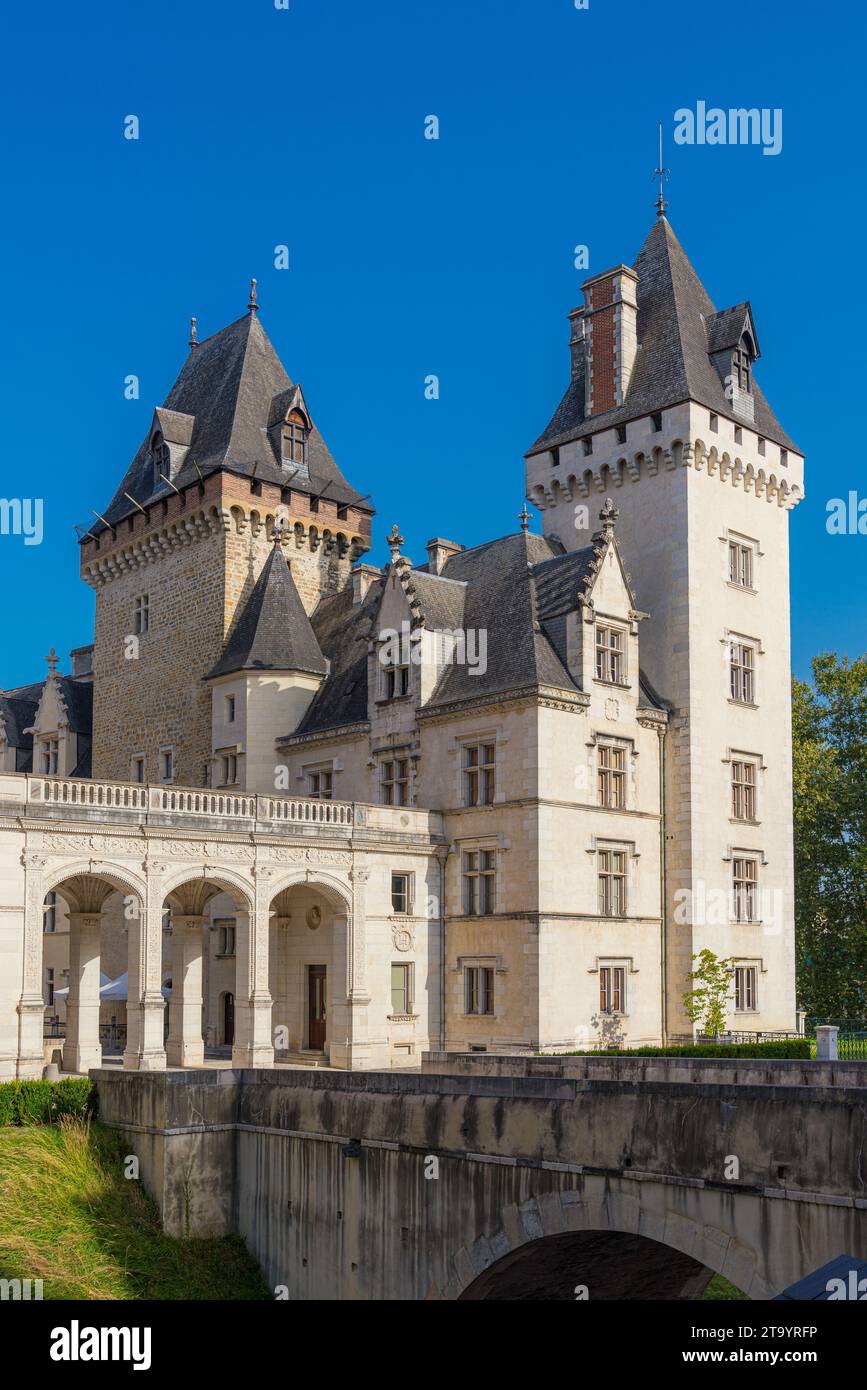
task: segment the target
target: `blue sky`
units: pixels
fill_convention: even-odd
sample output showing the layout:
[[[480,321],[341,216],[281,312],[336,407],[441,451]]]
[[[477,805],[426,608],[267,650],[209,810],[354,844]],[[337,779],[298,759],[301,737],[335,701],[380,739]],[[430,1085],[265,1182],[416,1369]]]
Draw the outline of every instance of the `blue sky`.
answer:
[[[826,534],[827,499],[867,490],[860,453],[859,386],[863,372],[863,12],[853,7],[816,8],[771,0],[745,10],[632,0],[594,0],[580,12],[571,0],[378,0],[289,0],[285,12],[269,0],[50,4],[6,10],[1,111],[6,214],[2,218],[3,408],[0,497],[43,497],[45,537],[40,547],[0,535],[0,584],[6,597],[1,682],[6,688],[42,677],[49,644],[62,653],[92,639],[93,595],[80,581],[74,522],[84,523],[108,501],[185,358],[191,313],[203,338],[246,310],[249,276],[257,275],[263,323],[348,478],[378,505],[371,561],[384,561],[383,534],[397,519],[414,560],[434,533],[470,544],[514,530],[523,495],[522,453],[548,421],[568,379],[567,313],[582,297],[572,247],[588,244],[591,272],[634,258],[652,222],[658,121],[665,123],[671,223],[718,307],[751,299],[763,353],[756,375],[783,425],[808,455],[808,499],[791,515],[794,664],[803,675],[814,651],[867,651],[863,577],[867,538]],[[756,147],[673,146],[674,111],[697,103],[783,109],[783,151],[769,158]],[[422,138],[426,115],[439,116],[440,141]],[[124,116],[139,116],[140,140],[124,140]],[[275,245],[289,245],[290,270],[274,269]],[[425,400],[424,377],[440,377],[440,400]],[[124,399],[124,378],[140,377],[140,400]]]

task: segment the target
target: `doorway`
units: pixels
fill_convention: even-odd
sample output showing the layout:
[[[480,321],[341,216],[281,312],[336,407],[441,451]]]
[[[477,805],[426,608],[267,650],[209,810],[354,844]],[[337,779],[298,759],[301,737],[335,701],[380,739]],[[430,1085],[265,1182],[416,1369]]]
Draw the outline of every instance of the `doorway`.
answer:
[[[230,1046],[234,1045],[235,1023],[235,1003],[233,993],[227,992],[223,997],[223,1044]]]
[[[326,965],[310,965],[308,971],[308,1048],[312,1050],[324,1050],[326,1038]]]

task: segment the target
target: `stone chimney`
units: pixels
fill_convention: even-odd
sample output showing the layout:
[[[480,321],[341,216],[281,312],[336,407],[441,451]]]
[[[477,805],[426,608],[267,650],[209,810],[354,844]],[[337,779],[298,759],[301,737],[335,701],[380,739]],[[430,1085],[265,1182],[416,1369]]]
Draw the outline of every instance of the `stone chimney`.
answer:
[[[628,390],[638,348],[637,335],[637,274],[629,267],[621,265],[583,282],[585,304],[581,320],[573,316],[573,341],[577,323],[583,323],[585,354],[585,412],[588,417],[609,411],[623,404]],[[573,345],[573,380],[575,372],[575,349]]]
[[[428,555],[429,571],[434,574],[441,574],[448,560],[453,556],[463,551],[464,546],[436,536],[425,544]]]
[[[351,571],[353,606],[357,606],[362,603],[371,585],[381,574],[381,569],[368,564],[357,564]]]
[[[573,382],[579,376],[585,353],[585,341],[584,307],[579,307],[570,312],[569,317],[571,326],[570,343],[571,365],[571,378]]]

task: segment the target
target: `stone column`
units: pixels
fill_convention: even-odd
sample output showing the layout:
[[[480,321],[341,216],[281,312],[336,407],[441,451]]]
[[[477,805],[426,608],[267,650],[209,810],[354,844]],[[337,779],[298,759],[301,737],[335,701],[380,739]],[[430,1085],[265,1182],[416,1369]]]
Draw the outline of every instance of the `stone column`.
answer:
[[[164,1015],[165,1003],[162,993],[163,892],[154,875],[154,883],[149,873],[147,899],[143,912],[140,908],[128,921],[128,968],[127,1043],[123,1058],[123,1068],[129,1070],[163,1070],[167,1064],[164,1043]]]
[[[292,921],[291,914],[278,911],[271,917],[270,956],[270,969],[272,1002],[272,1030],[275,1052],[286,1053],[290,1051],[291,1035],[289,1023],[289,1003],[286,984],[287,966],[287,937]],[[301,1044],[300,1038],[297,1045],[300,1050]]]
[[[204,917],[200,915],[172,915],[172,989],[169,1005],[169,1035],[167,1045],[166,1059],[169,1066],[190,1067],[201,1066],[204,1060],[204,1045],[202,1033],[203,973],[203,931]]]
[[[100,988],[100,948],[101,912],[69,911],[70,938],[69,957],[69,992],[67,1003],[66,1036],[63,1046],[63,1069],[68,1072],[87,1072],[92,1068],[99,1068],[102,1063],[102,1051],[99,1038]]]
[[[838,1040],[839,1028],[831,1025],[821,1025],[816,1027],[816,1035],[817,1045],[816,1060],[838,1060]]]
[[[232,1051],[232,1067],[273,1067],[274,1051],[271,1030],[272,1001],[269,987],[270,871],[256,868],[255,910],[252,916],[241,908],[236,913],[236,979],[235,1002],[235,1040]]]

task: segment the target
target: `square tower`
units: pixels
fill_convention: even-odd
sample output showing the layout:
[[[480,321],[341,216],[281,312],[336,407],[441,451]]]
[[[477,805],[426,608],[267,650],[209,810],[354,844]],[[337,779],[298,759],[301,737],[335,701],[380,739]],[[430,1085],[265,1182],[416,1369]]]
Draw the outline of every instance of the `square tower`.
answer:
[[[705,948],[736,961],[728,1026],[739,1031],[794,1029],[796,1020],[793,877],[788,513],[803,496],[803,457],[781,427],[753,378],[758,342],[749,302],[717,313],[664,215],[652,229],[633,267],[635,295],[622,267],[587,282],[584,310],[572,311],[572,380],[549,426],[526,456],[527,497],[542,513],[543,530],[571,550],[584,546],[601,495],[613,496],[621,514],[617,533],[641,608],[650,615],[642,630],[642,665],[670,709],[664,768],[666,1033],[672,1038],[692,1032],[682,1003],[692,956]]]

